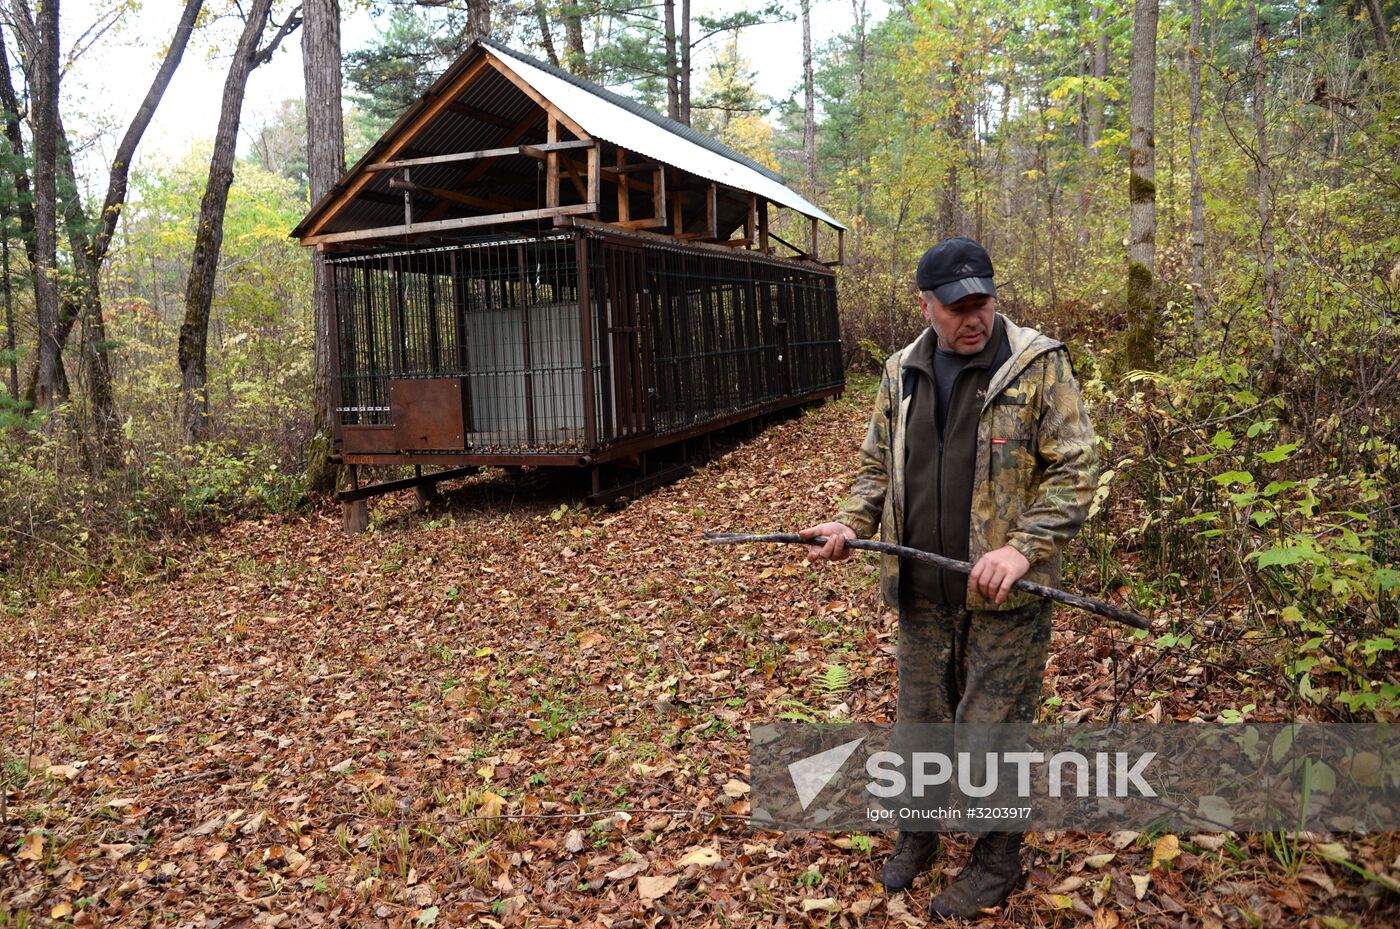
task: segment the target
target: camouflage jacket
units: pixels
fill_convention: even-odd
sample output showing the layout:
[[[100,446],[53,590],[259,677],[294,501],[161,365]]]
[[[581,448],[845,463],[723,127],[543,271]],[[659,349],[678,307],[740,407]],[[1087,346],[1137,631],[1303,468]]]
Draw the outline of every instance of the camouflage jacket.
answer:
[[[1066,346],[1032,328],[1018,326],[1003,317],[1012,357],[992,374],[978,423],[976,460],[969,539],[969,560],[974,564],[985,553],[1008,543],[1026,556],[1031,566],[1024,579],[1050,586],[1060,586],[1060,549],[1083,525],[1096,486],[1098,469],[1095,433],[1082,401]],[[904,363],[913,343],[887,358],[852,491],[835,518],[866,539],[879,527],[882,541],[901,544],[903,532],[905,429],[910,402],[903,394]],[[974,610],[1007,610],[1023,606],[1038,598],[1014,590],[1001,605],[994,604],[969,587],[966,608]],[[881,555],[881,590],[887,605],[898,606],[899,558]]]

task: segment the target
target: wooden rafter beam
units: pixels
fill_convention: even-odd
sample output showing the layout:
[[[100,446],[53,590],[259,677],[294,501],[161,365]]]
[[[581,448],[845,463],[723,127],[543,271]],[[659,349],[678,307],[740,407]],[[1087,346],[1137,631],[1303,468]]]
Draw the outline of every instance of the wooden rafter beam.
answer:
[[[444,89],[443,93],[425,106],[384,152],[384,159],[393,159],[409,146],[417,135],[440,114],[472,83],[490,66],[487,58],[483,57],[474,62]],[[319,233],[333,217],[359,194],[375,175],[371,172],[363,172],[327,205],[316,222],[308,231],[308,235],[303,241],[308,241]]]
[[[390,188],[425,194],[439,199],[443,199],[469,206],[498,211],[512,207],[519,208],[530,208],[536,206],[533,202],[514,197],[500,196],[489,198],[470,195],[448,190],[420,185],[412,182],[393,178],[390,182]]]
[[[565,169],[569,178],[580,198],[585,201],[589,199],[586,185],[575,163],[572,159],[560,156],[560,162]]]
[[[514,125],[513,121],[477,107],[455,101],[448,104],[447,110],[481,122],[509,129]]]
[[[380,162],[367,166],[367,171],[381,171],[432,165],[437,165],[521,155],[542,159],[547,158],[549,153],[568,149],[585,148],[591,145],[591,141],[581,141],[572,140],[561,142],[549,142],[542,144],[525,144],[472,151]]]
[[[597,205],[592,203],[539,209],[522,210],[513,212],[435,221],[344,232],[323,234],[305,239],[304,244],[313,245],[381,239],[402,236],[417,236],[429,233],[563,216],[596,212]]]
[[[542,114],[532,111],[515,124],[501,141],[507,146],[517,144],[539,121]],[[493,163],[495,159],[482,159],[470,168],[463,177],[451,186],[458,189],[468,186],[483,176]],[[444,201],[425,215],[424,221],[436,220],[449,205]]]
[[[537,92],[525,81],[516,75],[508,63],[488,51],[486,55],[500,73],[523,93],[553,117],[579,139],[589,138],[588,134],[574,121],[556,107],[552,103]]]

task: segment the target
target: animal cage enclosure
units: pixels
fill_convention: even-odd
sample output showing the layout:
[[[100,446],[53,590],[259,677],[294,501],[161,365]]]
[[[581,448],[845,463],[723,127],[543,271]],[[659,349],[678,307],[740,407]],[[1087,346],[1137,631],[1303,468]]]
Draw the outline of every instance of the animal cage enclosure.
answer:
[[[348,529],[364,528],[366,496],[402,488],[430,489],[438,481],[484,465],[582,467],[590,471],[594,501],[656,483],[682,471],[695,440],[707,447],[711,433],[842,391],[844,385],[833,266],[842,263],[844,226],[786,184],[772,168],[592,82],[488,40],[476,40],[312,208],[291,234],[317,253],[330,327],[336,453],[349,468],[352,488],[342,491]],[[360,466],[413,466],[415,477],[360,486]]]
[[[325,258],[333,281],[342,455],[349,464],[509,464],[596,465],[686,438],[743,418],[833,393],[843,386],[835,285],[829,270],[742,252],[714,250],[603,231],[577,229],[538,236],[503,236],[433,248]]]

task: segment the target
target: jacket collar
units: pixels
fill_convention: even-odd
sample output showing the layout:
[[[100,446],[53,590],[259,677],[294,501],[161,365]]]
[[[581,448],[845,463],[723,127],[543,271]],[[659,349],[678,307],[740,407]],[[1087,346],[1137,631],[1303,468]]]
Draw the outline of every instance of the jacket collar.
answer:
[[[1062,343],[1029,326],[1019,326],[998,311],[996,318],[1004,326],[1011,353],[1011,357],[993,372],[986,395],[987,403],[1017,377],[1034,359],[1047,352],[1062,347]],[[936,337],[932,327],[926,327],[923,332],[896,354],[897,362],[896,367],[901,381],[913,372],[907,369],[925,370],[924,366],[915,362],[915,358],[926,358],[931,356]]]
[[[918,370],[932,380],[935,376],[933,368],[934,354],[937,348],[937,333],[930,325],[910,346],[902,362],[906,377],[910,369]],[[997,314],[994,320],[992,331],[983,348],[974,355],[969,357],[965,366],[969,368],[987,367],[992,364],[1000,347],[1005,318]]]

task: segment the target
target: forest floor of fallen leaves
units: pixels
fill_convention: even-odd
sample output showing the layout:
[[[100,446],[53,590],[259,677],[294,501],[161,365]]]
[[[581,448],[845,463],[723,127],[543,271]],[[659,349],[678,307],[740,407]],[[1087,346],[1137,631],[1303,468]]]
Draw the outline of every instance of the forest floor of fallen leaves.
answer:
[[[235,523],[206,536],[162,543],[141,579],[57,590],[0,629],[0,743],[8,786],[0,846],[0,926],[590,926],[925,926],[927,899],[965,862],[969,841],[958,836],[910,894],[886,895],[876,880],[892,834],[764,833],[748,826],[747,728],[789,710],[873,722],[893,719],[896,617],[880,603],[874,558],[811,567],[792,546],[713,548],[700,540],[703,530],[788,531],[829,517],[850,483],[873,389],[864,380],[847,393],[720,452],[691,476],[615,510],[583,507],[549,474],[489,472],[447,487],[441,507],[417,513],[408,494],[377,501],[369,533],[347,538],[335,505],[304,514]],[[1391,883],[1400,870],[1397,836],[1117,834],[1031,833],[1025,887],[980,926],[1399,926]],[[1277,696],[1250,670],[1158,650],[1077,611],[1059,608],[1042,712],[1049,719],[1184,719],[1251,701],[1262,715]],[[1122,595],[1077,541],[1068,585],[1093,595]],[[1134,524],[1131,500],[1097,518]]]

